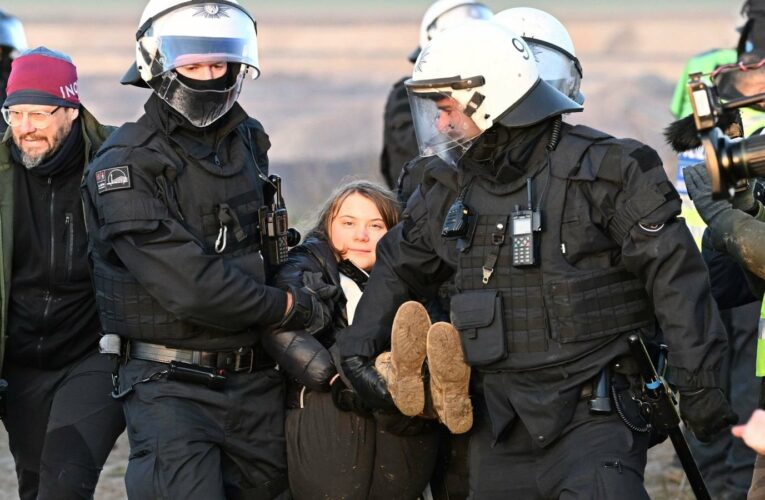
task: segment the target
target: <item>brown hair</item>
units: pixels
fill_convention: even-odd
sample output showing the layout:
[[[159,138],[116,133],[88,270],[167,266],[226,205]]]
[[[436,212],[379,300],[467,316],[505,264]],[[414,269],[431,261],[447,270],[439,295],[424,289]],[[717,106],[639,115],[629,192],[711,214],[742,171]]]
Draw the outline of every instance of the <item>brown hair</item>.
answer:
[[[316,221],[313,227],[308,233],[307,237],[314,237],[324,240],[334,247],[329,236],[331,223],[339,211],[344,201],[352,194],[359,194],[371,200],[380,212],[383,222],[388,230],[398,223],[400,216],[401,206],[392,192],[380,185],[369,181],[357,180],[343,184],[336,188],[325,202],[318,213]]]

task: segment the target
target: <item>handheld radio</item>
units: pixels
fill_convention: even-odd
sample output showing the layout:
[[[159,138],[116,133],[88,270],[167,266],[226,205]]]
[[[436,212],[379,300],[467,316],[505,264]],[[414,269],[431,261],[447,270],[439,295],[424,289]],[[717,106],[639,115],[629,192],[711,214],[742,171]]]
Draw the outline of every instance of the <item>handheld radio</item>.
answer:
[[[512,265],[515,267],[525,267],[537,265],[539,261],[538,252],[538,240],[535,236],[536,233],[541,231],[541,212],[533,209],[533,193],[532,178],[527,178],[528,209],[522,210],[517,204],[512,213]]]
[[[286,261],[289,247],[299,243],[300,235],[295,229],[289,228],[288,214],[281,190],[281,178],[275,174],[268,177],[273,191],[273,203],[260,208],[258,213],[262,250],[266,262],[271,266],[275,267],[280,265]]]

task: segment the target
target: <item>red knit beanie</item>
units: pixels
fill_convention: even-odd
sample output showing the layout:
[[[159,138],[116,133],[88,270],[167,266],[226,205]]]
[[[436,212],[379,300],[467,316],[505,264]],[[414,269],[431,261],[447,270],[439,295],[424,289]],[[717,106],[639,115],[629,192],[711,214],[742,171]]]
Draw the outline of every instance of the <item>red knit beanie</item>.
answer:
[[[6,90],[7,94],[3,107],[15,105],[37,104],[78,108],[80,104],[78,92],[78,81],[76,68],[69,57],[65,54],[42,47],[38,47],[24,52],[13,60]]]

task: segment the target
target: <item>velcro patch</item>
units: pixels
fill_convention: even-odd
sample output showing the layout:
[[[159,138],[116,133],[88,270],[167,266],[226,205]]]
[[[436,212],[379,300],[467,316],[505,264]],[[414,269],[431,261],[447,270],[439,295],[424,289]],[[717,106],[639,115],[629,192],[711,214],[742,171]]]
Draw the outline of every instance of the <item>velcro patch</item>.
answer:
[[[113,191],[133,188],[129,165],[123,165],[121,166],[113,167],[98,171],[95,174],[98,195]]]
[[[657,153],[651,148],[649,146],[643,145],[643,146],[631,152],[630,156],[637,161],[639,167],[642,172],[646,172],[654,168],[661,166],[661,160]]]

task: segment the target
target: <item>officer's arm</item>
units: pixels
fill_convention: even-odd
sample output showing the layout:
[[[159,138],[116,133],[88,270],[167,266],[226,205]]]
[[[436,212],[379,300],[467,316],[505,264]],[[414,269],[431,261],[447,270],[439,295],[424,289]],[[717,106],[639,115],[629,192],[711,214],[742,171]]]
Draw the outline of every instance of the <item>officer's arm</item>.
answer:
[[[107,154],[90,167],[86,187],[95,209],[95,216],[89,220],[89,231],[100,243],[111,246],[119,259],[141,285],[167,310],[181,319],[204,325],[235,331],[259,325],[272,325],[281,321],[287,308],[287,294],[281,290],[263,285],[264,277],[250,275],[219,256],[206,254],[201,243],[170,214],[167,208],[155,195],[154,181],[136,168],[130,169],[130,188],[100,192],[95,176],[100,165],[121,165]]]
[[[418,189],[410,200],[401,222],[390,230],[378,243],[376,252],[377,260],[356,310],[353,324],[338,337],[338,344],[343,357],[356,356],[373,357],[385,350],[390,345],[390,332],[394,316],[399,306],[407,300],[418,300],[435,296],[440,284],[447,280],[453,271],[437,254],[427,227],[428,211]]]
[[[667,179],[658,155],[650,148],[631,141],[625,141],[609,152],[610,163],[603,174],[615,183],[598,183],[602,191],[617,190],[610,193],[592,193],[594,199],[601,199],[600,208],[607,219],[609,234],[621,245],[621,255],[624,266],[641,280],[654,306],[655,315],[671,349],[669,360],[670,376],[680,386],[707,387],[716,386],[715,369],[719,366],[726,347],[726,338],[716,305],[711,297],[708,273],[699,251],[684,221],[678,218],[680,211],[680,198]],[[618,165],[619,171],[612,170]]]
[[[336,371],[332,358],[328,350],[311,334],[303,330],[275,330],[266,332],[261,337],[261,343],[264,348],[280,367],[285,372],[300,383],[315,391],[329,391],[329,384]],[[275,282],[276,286],[283,289],[290,287],[302,287],[305,273],[323,274],[322,267],[310,253],[302,247],[296,247],[290,251],[289,258],[279,269]]]

